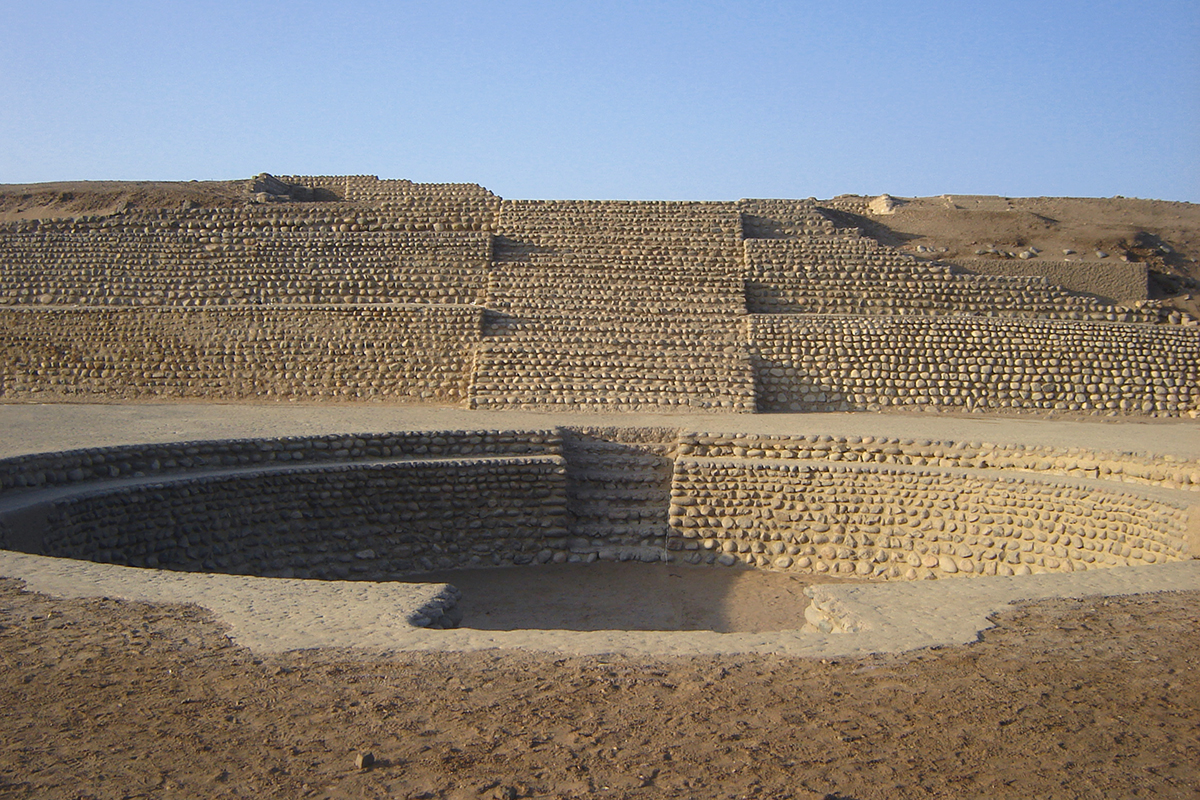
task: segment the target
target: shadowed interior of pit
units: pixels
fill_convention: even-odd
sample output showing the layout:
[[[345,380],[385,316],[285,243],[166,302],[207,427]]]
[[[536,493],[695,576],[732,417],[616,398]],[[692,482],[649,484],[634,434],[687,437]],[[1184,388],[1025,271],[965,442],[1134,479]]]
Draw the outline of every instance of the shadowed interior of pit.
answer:
[[[802,628],[808,599],[802,591],[809,584],[837,580],[813,575],[799,576],[761,570],[655,564],[602,562],[598,563],[438,571],[412,577],[406,580],[451,583],[464,594],[457,607],[464,615],[459,627],[484,630],[554,629],[582,631],[605,630],[709,630],[723,633],[792,630]]]

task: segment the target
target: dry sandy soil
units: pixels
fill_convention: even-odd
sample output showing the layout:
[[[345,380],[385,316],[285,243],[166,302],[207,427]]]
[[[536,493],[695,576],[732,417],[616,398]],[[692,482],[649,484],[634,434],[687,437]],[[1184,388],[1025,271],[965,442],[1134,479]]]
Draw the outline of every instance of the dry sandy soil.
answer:
[[[821,661],[775,657],[555,657],[523,652],[401,654],[385,659],[329,650],[260,657],[231,644],[223,629],[196,608],[136,604],[107,599],[53,600],[0,580],[0,729],[0,798],[222,797],[413,798],[613,797],[760,798],[1195,798],[1200,791],[1200,593],[1050,601],[1012,610],[975,644],[853,660]],[[358,770],[354,757],[365,750],[376,757],[374,769]]]
[[[246,203],[248,199],[246,181],[200,181],[178,182],[135,181],[87,181],[0,185],[0,221],[113,214],[125,209],[138,210],[163,208],[177,209],[189,204],[198,207],[228,207]]]

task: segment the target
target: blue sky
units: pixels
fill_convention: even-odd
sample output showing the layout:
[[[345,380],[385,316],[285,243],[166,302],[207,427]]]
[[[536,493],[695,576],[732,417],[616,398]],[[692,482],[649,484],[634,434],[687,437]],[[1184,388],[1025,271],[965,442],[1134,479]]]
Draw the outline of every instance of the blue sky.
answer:
[[[1134,196],[1200,202],[1200,4],[1194,0],[923,2],[470,2],[306,2],[0,0],[0,183],[82,179],[225,179],[259,173],[366,174],[433,182],[470,181],[512,198],[735,199],[741,197],[829,197],[842,193]]]

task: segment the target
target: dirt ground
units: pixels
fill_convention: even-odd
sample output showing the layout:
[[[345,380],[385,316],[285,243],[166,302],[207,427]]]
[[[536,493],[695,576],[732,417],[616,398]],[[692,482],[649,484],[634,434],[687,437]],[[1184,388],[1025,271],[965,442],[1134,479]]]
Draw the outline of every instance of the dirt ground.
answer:
[[[177,209],[189,204],[196,207],[228,207],[246,203],[248,199],[246,180],[231,181],[199,181],[177,182],[149,181],[82,181],[0,185],[0,222],[27,219],[38,219],[92,215],[109,215],[124,210]]]
[[[1049,602],[1013,609],[974,645],[830,662],[772,657],[633,658],[620,656],[564,658],[517,651],[403,654],[384,659],[326,650],[260,657],[231,644],[223,629],[196,608],[148,605],[105,599],[63,601],[25,592],[18,581],[0,581],[0,798],[250,797],[375,798],[657,797],[732,798],[1197,797],[1200,785],[1200,592]],[[354,757],[364,750],[375,755],[375,767],[360,771]]]

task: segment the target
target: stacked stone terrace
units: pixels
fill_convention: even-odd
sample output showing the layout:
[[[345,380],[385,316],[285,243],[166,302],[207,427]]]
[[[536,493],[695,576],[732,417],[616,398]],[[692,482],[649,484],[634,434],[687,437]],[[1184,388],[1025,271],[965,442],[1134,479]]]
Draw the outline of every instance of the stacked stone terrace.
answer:
[[[965,315],[1157,323],[1158,312],[1114,308],[1093,297],[1070,292],[1038,276],[964,274],[951,265],[924,261],[884,246],[852,229],[839,229],[810,201],[741,201],[746,233],[745,251],[747,304],[751,313],[791,313],[881,315]]]
[[[383,181],[367,176],[289,177],[264,183],[298,190],[234,208],[128,211],[108,216],[0,224],[0,397],[11,399],[163,398],[336,398],[461,404],[476,408],[683,409],[737,412],[923,408],[1043,410],[1172,416],[1200,412],[1200,330],[1147,310],[1106,306],[1092,294],[1069,292],[1039,276],[972,275],[901,254],[841,225],[817,201],[745,200],[736,203],[504,201],[480,186]]]
[[[495,262],[488,286],[489,328],[475,365],[470,402],[474,408],[579,405],[622,409],[661,406],[744,411],[754,409],[753,377],[741,327],[745,316],[739,249],[739,216],[730,204],[704,203],[559,202],[505,201],[501,207]]]

